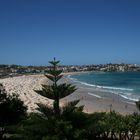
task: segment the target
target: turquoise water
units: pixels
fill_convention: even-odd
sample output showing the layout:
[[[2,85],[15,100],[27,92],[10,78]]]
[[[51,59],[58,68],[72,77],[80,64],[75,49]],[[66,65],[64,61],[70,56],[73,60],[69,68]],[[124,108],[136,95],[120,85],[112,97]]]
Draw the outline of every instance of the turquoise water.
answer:
[[[90,72],[88,73],[83,73],[75,75],[69,75],[69,79],[70,77],[75,83],[83,85],[89,88],[95,88],[101,90],[107,91],[116,94],[118,94],[124,98],[135,101],[139,99],[140,97],[140,72]]]

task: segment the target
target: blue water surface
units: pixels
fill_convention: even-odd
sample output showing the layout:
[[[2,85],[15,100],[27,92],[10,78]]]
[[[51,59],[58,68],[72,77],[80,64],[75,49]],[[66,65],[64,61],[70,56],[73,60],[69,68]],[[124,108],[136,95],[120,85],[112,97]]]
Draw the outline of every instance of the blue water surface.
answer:
[[[132,100],[138,100],[140,97],[140,72],[86,72],[88,73],[83,73],[75,75],[71,75],[70,78],[76,82],[86,86],[89,87],[94,88],[98,88],[103,90],[107,90],[114,93],[118,94],[118,93],[123,97]]]

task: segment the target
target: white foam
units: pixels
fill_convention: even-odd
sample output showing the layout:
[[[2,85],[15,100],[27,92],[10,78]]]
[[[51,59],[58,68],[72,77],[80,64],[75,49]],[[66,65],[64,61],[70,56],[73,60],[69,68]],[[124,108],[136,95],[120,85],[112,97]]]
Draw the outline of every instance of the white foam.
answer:
[[[76,82],[77,82],[79,81],[75,78],[71,78],[71,75],[66,76],[73,81]]]
[[[87,93],[90,95],[98,98],[103,98],[101,96],[91,93]]]
[[[78,81],[77,79],[73,78],[70,77],[71,75],[70,76],[69,74],[69,78],[74,81],[86,86],[92,87],[105,90],[112,93],[120,96],[124,98],[125,99],[132,101],[138,101],[139,99],[138,98],[134,98],[132,97],[132,93],[129,92],[134,91],[133,89],[127,88],[114,87],[106,86],[101,86],[97,85],[89,84],[85,82]],[[103,98],[99,96],[92,93],[87,93],[90,95],[94,96],[98,98]],[[109,90],[111,91],[108,91]]]
[[[88,86],[100,88],[104,89],[117,90],[129,91],[133,91],[133,89],[125,88],[112,87],[108,86],[102,86],[90,84],[83,82],[78,81],[82,84]]]
[[[140,99],[135,99],[130,97],[124,96],[126,95],[119,94],[120,96],[126,99],[133,101],[138,101]]]

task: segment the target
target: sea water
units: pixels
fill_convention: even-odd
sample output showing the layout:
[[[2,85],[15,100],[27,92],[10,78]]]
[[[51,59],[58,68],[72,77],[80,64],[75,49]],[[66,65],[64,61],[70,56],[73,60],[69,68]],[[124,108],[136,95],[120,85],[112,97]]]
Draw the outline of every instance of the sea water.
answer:
[[[67,76],[74,82],[78,85],[87,87],[88,88],[94,88],[105,91],[119,95],[124,98],[132,101],[136,101],[140,99],[140,72],[86,72],[88,73],[84,73],[72,75]]]

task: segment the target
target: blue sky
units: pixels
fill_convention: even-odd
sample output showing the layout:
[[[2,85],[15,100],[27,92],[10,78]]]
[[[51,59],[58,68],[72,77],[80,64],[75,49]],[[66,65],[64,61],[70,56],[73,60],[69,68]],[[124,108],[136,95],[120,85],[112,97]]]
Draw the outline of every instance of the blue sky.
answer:
[[[47,65],[49,60],[55,57],[60,60],[61,60],[62,64],[87,64],[112,63],[135,63],[140,64],[140,0],[0,0],[0,64],[9,64],[32,65]]]

